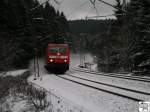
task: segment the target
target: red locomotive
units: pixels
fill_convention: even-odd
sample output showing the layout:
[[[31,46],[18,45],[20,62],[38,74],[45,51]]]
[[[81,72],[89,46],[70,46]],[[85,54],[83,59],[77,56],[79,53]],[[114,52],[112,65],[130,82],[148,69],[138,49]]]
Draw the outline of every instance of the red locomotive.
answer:
[[[48,44],[48,47],[46,49],[46,63],[45,68],[50,71],[63,72],[67,71],[68,69],[69,71],[70,54],[70,52],[68,44]]]

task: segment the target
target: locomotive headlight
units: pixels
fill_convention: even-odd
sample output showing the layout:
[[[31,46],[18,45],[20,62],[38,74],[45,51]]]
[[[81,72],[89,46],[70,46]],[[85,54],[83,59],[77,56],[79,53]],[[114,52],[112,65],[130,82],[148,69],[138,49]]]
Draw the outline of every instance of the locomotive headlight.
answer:
[[[53,59],[50,59],[50,62],[53,62]]]
[[[65,62],[67,62],[66,58],[64,61]]]

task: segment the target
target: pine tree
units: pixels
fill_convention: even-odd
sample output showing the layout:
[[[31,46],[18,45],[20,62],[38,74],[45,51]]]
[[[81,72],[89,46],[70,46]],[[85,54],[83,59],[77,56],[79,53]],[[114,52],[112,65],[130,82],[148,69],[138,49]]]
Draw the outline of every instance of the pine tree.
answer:
[[[44,49],[43,46],[52,41],[49,40],[51,33],[55,33],[60,25],[57,23],[59,23],[59,19],[58,18],[58,22],[55,23],[55,21],[56,17],[60,17],[61,16],[57,14],[54,8],[47,3],[45,7],[41,6],[35,9],[34,8],[38,6],[39,6],[39,2],[36,0],[10,0],[12,1],[5,0],[1,0],[0,3],[1,4],[0,11],[1,16],[0,21],[0,46],[1,44],[0,50],[1,54],[0,55],[0,70],[5,69],[20,67],[25,67],[31,58],[33,58],[34,54],[34,47],[41,46],[41,43],[43,43],[42,48],[38,49],[41,51]],[[38,36],[42,37],[43,42],[39,41],[37,43],[36,40],[42,39]]]
[[[145,71],[149,72],[150,64],[150,47],[149,42],[150,44],[150,37],[149,39],[150,34],[149,32],[150,20],[149,22],[150,18],[150,3],[146,0],[141,1],[137,2],[139,3],[137,13],[136,19],[137,29],[137,34],[140,36],[138,40],[138,44],[136,46],[137,50],[136,48],[136,54],[140,54],[134,57],[136,66],[143,70],[147,70]]]
[[[150,42],[149,35],[149,27],[150,21],[149,23],[150,16],[150,12],[149,14],[150,8],[150,3],[146,0],[131,0],[129,4],[127,4],[126,11],[127,11],[125,14],[118,18],[117,22],[120,23],[121,20],[122,24],[122,25],[119,26],[120,28],[118,35],[121,39],[122,45],[126,45],[121,47],[122,48],[126,49],[126,52],[120,54],[124,54],[123,62],[127,62],[126,63],[123,67],[133,69],[131,70],[137,69],[144,70],[148,71],[150,63],[149,62],[150,57],[149,50],[149,45],[148,43]],[[123,51],[123,50],[124,49],[120,50]],[[125,70],[130,70],[128,69],[127,69]]]

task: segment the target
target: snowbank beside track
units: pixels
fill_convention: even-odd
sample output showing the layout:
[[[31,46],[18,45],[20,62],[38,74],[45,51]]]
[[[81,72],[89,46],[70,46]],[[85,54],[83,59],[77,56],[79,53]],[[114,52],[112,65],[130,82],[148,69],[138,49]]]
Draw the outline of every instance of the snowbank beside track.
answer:
[[[71,108],[73,112],[96,112],[137,112],[138,110],[138,102],[137,102],[123,98],[104,92],[96,90],[86,87],[79,85],[69,81],[64,80],[52,74],[46,74],[42,76],[42,80],[32,80],[35,78],[29,78],[29,82],[30,81],[35,84],[40,86],[50,92],[49,96],[54,97],[52,96],[56,96],[58,97],[54,98],[55,106],[59,105],[59,107],[61,107],[60,105],[60,101],[63,108],[64,106],[65,108],[62,112],[66,109],[68,110]],[[55,95],[50,95],[53,93]],[[62,100],[57,100],[60,99]],[[59,101],[59,104],[58,103]]]
[[[29,83],[32,84],[32,85],[40,90],[45,91],[47,95],[47,101],[51,103],[50,104],[49,108],[51,108],[53,112],[92,112],[94,111],[90,111],[77,103],[71,101],[71,99],[69,99],[63,95],[59,93],[54,89],[51,89],[49,86],[51,81],[49,79],[49,75],[46,75],[42,77],[42,81],[40,78],[36,80],[34,80],[34,76],[30,77],[28,80]],[[45,112],[47,112],[46,110]]]

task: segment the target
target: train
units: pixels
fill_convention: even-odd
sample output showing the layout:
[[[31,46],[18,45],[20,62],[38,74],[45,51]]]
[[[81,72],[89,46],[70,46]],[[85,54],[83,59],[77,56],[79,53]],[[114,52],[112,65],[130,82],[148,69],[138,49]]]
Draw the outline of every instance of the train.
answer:
[[[69,45],[67,44],[55,44],[52,43],[48,44],[48,45],[46,49],[46,54],[45,67],[48,71],[60,73],[65,73],[68,69],[69,71],[70,57],[70,52]]]

